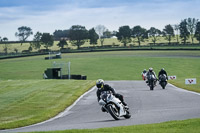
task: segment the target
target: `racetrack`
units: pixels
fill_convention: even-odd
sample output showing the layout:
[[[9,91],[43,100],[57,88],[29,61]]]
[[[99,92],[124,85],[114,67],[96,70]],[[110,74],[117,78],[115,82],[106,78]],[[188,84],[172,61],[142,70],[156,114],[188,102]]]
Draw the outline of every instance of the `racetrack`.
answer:
[[[123,126],[141,124],[157,123],[174,120],[182,120],[192,118],[200,118],[200,93],[194,93],[177,88],[172,85],[168,84],[164,91],[158,84],[153,91],[150,91],[149,88],[144,81],[107,81],[108,84],[113,87],[116,91],[124,96],[126,103],[128,103],[132,117],[128,119],[121,118],[123,119],[116,121],[107,113],[102,112],[98,104],[96,96],[96,91],[95,89],[91,91],[80,99],[74,107],[62,114],[62,117],[58,117],[49,121],[34,125],[16,129],[0,131],[1,132],[17,132],[40,131],[58,130],[73,129],[83,129],[98,128],[119,126]]]

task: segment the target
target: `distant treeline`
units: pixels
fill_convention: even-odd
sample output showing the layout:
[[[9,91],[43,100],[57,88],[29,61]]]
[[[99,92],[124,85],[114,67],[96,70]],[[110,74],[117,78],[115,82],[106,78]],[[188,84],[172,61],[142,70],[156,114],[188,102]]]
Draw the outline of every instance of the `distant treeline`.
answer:
[[[166,44],[171,45],[172,43],[172,39],[176,38],[176,45],[180,44],[180,43],[185,45],[190,44],[194,44],[194,39],[200,42],[200,21],[195,18],[188,18],[183,20],[178,24],[173,25],[169,24],[166,25],[162,31],[154,27],[150,27],[150,29],[146,29],[138,25],[137,25],[132,28],[126,25],[119,27],[118,31],[110,31],[103,25],[98,25],[95,27],[88,30],[84,26],[80,25],[74,25],[70,28],[65,30],[55,30],[52,36],[50,33],[40,33],[39,31],[35,33],[32,41],[26,41],[33,33],[31,27],[22,26],[18,28],[18,32],[15,33],[15,35],[20,41],[9,41],[7,37],[0,38],[0,43],[5,45],[3,46],[3,50],[7,55],[8,51],[8,44],[15,43],[21,43],[21,45],[26,42],[30,43],[30,47],[26,51],[31,51],[34,49],[39,51],[42,45],[46,50],[53,46],[55,40],[59,41],[57,45],[61,50],[70,43],[74,46],[77,46],[77,49],[80,49],[82,45],[84,45],[87,41],[93,47],[97,46],[98,39],[100,42],[100,44],[103,48],[105,38],[109,38],[113,37],[118,39],[118,41],[122,43],[125,48],[129,44],[133,43],[134,46],[136,42],[140,48],[142,42],[149,40],[154,43],[149,43],[150,46],[155,45],[159,42],[159,43],[164,45],[167,43],[163,42],[163,43],[159,41],[159,37],[163,37],[168,43]],[[16,54],[17,52],[17,48],[15,48]],[[189,38],[191,40],[188,42]]]

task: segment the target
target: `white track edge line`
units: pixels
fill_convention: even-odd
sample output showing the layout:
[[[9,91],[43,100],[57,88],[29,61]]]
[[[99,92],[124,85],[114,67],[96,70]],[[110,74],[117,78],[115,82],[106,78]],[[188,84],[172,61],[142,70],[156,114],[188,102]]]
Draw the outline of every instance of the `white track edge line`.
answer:
[[[187,90],[186,90],[182,88],[176,87],[175,85],[168,83],[169,85],[175,88],[184,92],[192,93],[193,94],[200,95],[200,93]]]

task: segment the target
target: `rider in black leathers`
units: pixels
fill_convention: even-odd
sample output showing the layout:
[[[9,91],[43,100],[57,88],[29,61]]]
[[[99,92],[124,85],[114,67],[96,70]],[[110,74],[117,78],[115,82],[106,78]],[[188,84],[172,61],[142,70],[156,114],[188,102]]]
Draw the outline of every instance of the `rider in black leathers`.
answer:
[[[114,96],[118,98],[119,98],[119,99],[122,103],[122,104],[128,108],[126,103],[124,101],[123,95],[116,93],[114,89],[110,86],[108,84],[104,84],[104,81],[102,79],[98,79],[96,82],[96,87],[98,88],[96,93],[97,95],[98,102],[100,99],[101,92],[106,91],[111,91]]]
[[[166,76],[167,81],[168,79],[167,72],[163,69],[165,68],[162,68],[159,73],[158,75],[159,81],[160,83],[160,75],[161,75],[165,74]]]
[[[162,68],[159,73],[158,76],[159,78],[160,75],[165,74],[167,78],[167,72],[163,69],[165,68]]]

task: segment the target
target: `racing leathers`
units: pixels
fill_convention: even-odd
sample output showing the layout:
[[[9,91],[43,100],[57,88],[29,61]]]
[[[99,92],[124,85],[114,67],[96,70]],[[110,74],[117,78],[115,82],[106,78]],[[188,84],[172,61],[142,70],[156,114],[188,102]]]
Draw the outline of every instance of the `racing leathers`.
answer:
[[[115,92],[115,90],[110,86],[106,84],[105,85],[104,83],[103,88],[99,89],[97,89],[97,93],[96,91],[97,97],[98,102],[100,100],[100,96],[103,91],[111,91],[113,95],[117,98],[119,98],[119,99],[125,107],[126,106],[128,105],[124,102],[124,99],[122,95]]]
[[[156,75],[154,71],[148,71],[147,74],[147,80],[148,78],[147,83],[149,84],[150,75],[154,75],[156,82],[157,80],[157,79]]]
[[[162,75],[165,74],[168,80],[167,72],[166,71],[162,69],[159,73],[158,76],[159,78],[161,74]]]

